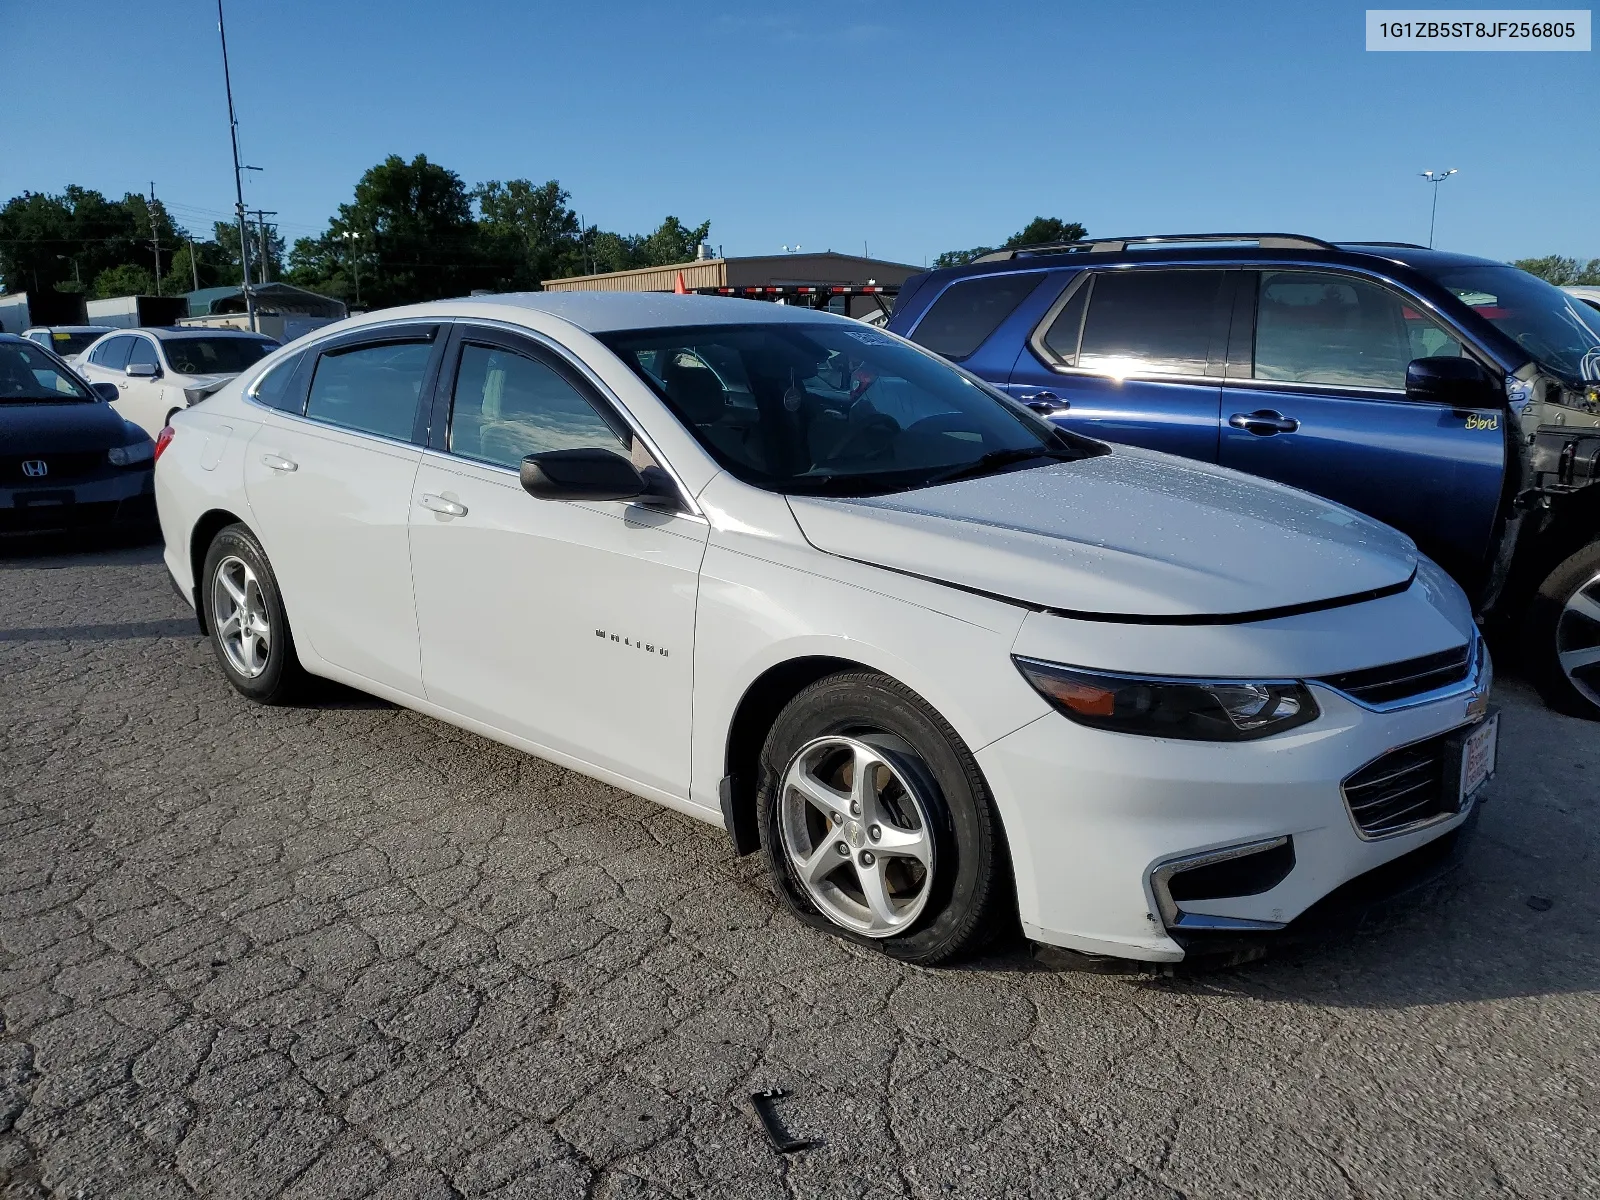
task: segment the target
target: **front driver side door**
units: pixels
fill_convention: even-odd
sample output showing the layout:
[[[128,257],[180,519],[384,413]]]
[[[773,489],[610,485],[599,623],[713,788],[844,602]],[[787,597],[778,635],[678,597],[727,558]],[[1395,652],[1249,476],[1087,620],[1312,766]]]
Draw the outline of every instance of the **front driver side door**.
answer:
[[[1506,435],[1497,409],[1468,411],[1406,396],[1406,367],[1415,358],[1464,354],[1461,340],[1428,313],[1423,303],[1356,275],[1312,270],[1245,271],[1238,294],[1224,398],[1220,464],[1314,492],[1399,528],[1470,591],[1480,582],[1501,496]]]
[[[427,699],[464,716],[547,749],[681,798],[688,797],[693,642],[699,571],[709,530],[705,520],[688,512],[629,502],[566,502],[535,499],[521,488],[518,471],[524,455],[558,449],[599,446],[625,456],[640,468],[658,465],[636,433],[586,376],[555,350],[528,336],[486,327],[462,326],[448,347],[430,440],[415,479],[410,516],[411,555]]]

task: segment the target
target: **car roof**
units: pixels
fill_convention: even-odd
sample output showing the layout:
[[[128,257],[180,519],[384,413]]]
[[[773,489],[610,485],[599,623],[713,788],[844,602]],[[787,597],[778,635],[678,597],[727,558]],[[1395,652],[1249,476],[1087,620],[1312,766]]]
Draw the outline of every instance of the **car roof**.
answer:
[[[937,269],[929,274],[948,279],[977,275],[1148,263],[1182,262],[1188,264],[1219,262],[1271,265],[1280,262],[1311,263],[1333,265],[1380,261],[1431,273],[1447,267],[1505,267],[1504,262],[1405,243],[1376,241],[1358,241],[1312,244],[1314,239],[1305,239],[1306,246],[1251,245],[1247,236],[1220,240],[1208,246],[1204,234],[1197,238],[1130,244],[1123,248],[1106,247],[1088,253],[1086,243],[1078,251],[1043,249],[1033,253],[1020,252],[1016,257],[983,259],[951,268]]]
[[[591,333],[610,331],[700,325],[774,323],[815,323],[821,321],[846,321],[853,326],[860,323],[819,310],[735,297],[717,297],[668,293],[579,291],[511,293],[437,302],[371,315],[376,316],[472,315],[491,316],[495,308],[544,313]],[[516,320],[514,313],[505,313],[505,319]]]
[[[84,333],[96,332],[101,333],[113,331],[114,326],[92,325],[38,325],[29,327],[23,334],[42,331],[55,332]]]

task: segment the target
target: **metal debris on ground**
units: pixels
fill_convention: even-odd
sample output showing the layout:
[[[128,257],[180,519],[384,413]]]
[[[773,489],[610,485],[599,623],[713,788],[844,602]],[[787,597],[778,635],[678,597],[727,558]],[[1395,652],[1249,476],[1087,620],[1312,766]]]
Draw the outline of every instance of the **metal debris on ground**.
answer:
[[[783,1124],[776,1111],[776,1101],[790,1095],[784,1088],[771,1088],[752,1093],[751,1098],[757,1113],[774,1148],[781,1154],[787,1154],[810,1148],[818,1144],[821,1139],[801,1139],[793,1137]]]

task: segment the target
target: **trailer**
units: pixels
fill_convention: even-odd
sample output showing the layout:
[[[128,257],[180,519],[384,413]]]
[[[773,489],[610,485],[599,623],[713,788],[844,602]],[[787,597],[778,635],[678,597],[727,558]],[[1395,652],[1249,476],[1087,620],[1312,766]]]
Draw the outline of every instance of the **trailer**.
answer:
[[[38,326],[80,326],[89,324],[84,296],[77,293],[36,292],[0,293],[0,332],[19,335],[30,328]]]
[[[899,285],[807,285],[785,284],[781,285],[698,287],[690,290],[693,294],[747,298],[834,312],[851,316],[870,324],[880,325],[887,321],[893,306],[892,302],[900,290]],[[876,303],[860,312],[860,306],[851,304],[854,297],[867,297]]]
[[[186,296],[159,296],[137,295],[90,301],[87,305],[88,323],[123,328],[175,325],[190,314]]]

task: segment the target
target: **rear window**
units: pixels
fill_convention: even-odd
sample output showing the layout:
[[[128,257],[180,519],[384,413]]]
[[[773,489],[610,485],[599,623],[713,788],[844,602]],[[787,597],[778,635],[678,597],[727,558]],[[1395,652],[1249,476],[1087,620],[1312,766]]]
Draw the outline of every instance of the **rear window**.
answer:
[[[92,330],[83,332],[69,331],[53,331],[47,335],[49,340],[47,344],[57,353],[65,357],[79,354],[100,337],[105,330]]]
[[[911,340],[944,357],[959,360],[971,355],[1042,281],[1042,274],[1033,273],[1021,275],[1011,274],[980,278],[953,284],[934,303],[910,335]]]
[[[240,373],[276,348],[276,343],[256,337],[182,337],[163,340],[163,349],[170,366],[176,372],[195,375]]]

